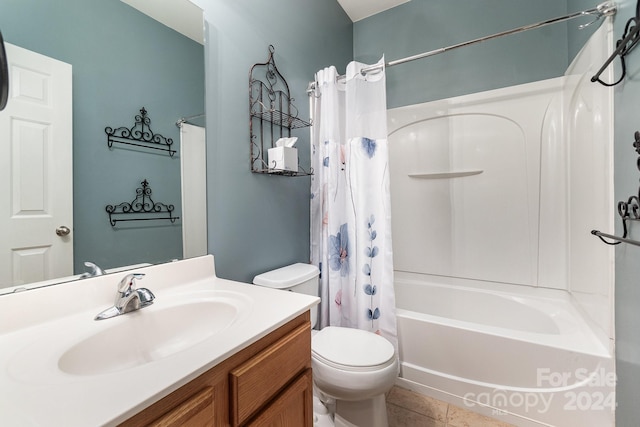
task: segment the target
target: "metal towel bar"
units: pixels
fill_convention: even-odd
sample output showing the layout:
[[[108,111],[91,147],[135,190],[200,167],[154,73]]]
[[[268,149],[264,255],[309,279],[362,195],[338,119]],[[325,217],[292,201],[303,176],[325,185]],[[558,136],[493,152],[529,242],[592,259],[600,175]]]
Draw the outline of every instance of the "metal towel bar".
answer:
[[[610,245],[616,245],[620,243],[626,243],[638,246],[640,246],[640,242],[632,239],[627,238],[629,231],[627,221],[640,221],[640,187],[637,194],[638,195],[632,195],[625,201],[619,201],[617,207],[618,213],[622,221],[623,233],[621,237],[603,233],[598,230],[592,230],[591,233],[599,238],[603,243]],[[634,134],[634,141],[632,145],[639,156],[640,154],[640,131],[636,131]],[[640,171],[640,157],[638,157],[636,164]],[[605,237],[616,241],[614,242],[609,242],[604,239]]]
[[[600,232],[599,230],[592,230],[590,233],[598,237],[605,243],[609,245],[616,245],[620,243],[626,243],[637,246],[640,246],[640,241],[635,240]],[[611,240],[616,240],[616,242],[608,242],[603,238],[613,239]]]

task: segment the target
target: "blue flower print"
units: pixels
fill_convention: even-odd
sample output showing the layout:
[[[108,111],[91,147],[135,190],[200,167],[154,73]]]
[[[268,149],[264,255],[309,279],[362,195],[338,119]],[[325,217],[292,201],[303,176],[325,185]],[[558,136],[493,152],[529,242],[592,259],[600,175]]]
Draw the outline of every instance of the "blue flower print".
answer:
[[[330,253],[329,254],[330,258],[329,260],[331,269],[335,271],[340,271],[340,274],[343,278],[349,274],[349,266],[348,262],[349,254],[348,224],[345,223],[340,226],[339,232],[335,235],[330,235],[329,249]]]
[[[362,270],[363,274],[368,277],[368,283],[364,287],[364,291],[366,295],[370,296],[370,308],[366,308],[366,315],[368,320],[372,322],[372,328],[374,320],[377,320],[380,316],[380,311],[378,307],[374,307],[374,297],[377,292],[377,287],[372,283],[372,270],[374,258],[379,254],[379,248],[373,244],[373,243],[377,236],[377,232],[373,229],[373,225],[375,222],[375,216],[372,214],[367,218],[366,223],[367,229],[369,236],[369,246],[365,247],[365,254],[368,259],[369,257],[369,262],[365,263]]]
[[[373,320],[377,320],[380,316],[380,312],[379,308],[375,308],[375,310],[372,310],[368,308],[367,310],[366,308],[366,313],[368,320],[372,321],[373,323]]]
[[[371,230],[373,225],[375,222],[375,215],[371,214],[369,218],[367,218],[367,228]],[[375,239],[375,237],[372,238]]]
[[[370,264],[366,263],[363,267],[363,273],[367,276],[371,276],[371,268]]]
[[[370,284],[368,284],[364,286],[364,288],[365,294],[371,296],[375,295],[377,291],[377,287]]]
[[[376,141],[365,137],[363,137],[361,142],[364,150],[367,155],[370,159],[375,155],[376,148],[377,146]]]
[[[324,159],[323,157],[323,165],[324,167],[328,167],[329,165],[329,157],[325,157]]]

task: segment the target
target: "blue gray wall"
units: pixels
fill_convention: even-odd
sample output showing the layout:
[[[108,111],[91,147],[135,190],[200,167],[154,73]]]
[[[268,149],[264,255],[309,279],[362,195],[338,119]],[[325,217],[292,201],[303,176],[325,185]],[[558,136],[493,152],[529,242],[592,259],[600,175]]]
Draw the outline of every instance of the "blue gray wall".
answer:
[[[287,80],[301,118],[309,119],[309,112],[306,88],[317,70],[331,64],[343,67],[352,59],[352,23],[336,1],[300,0],[256,1],[242,0],[198,0],[205,11],[207,39],[206,59],[207,67],[207,165],[209,250],[216,258],[217,275],[250,283],[255,274],[291,263],[309,261],[309,177],[286,177],[250,173],[250,159],[248,87],[249,69],[253,64],[267,61],[269,44],[274,45],[276,66]],[[309,128],[297,131],[300,164],[309,169]]]
[[[617,398],[618,406],[616,416],[618,426],[636,426],[640,417],[640,406],[637,401],[640,390],[640,306],[640,248],[622,243],[616,247],[616,277],[615,308],[617,384]],[[637,154],[632,147],[634,131],[640,130],[640,49],[637,48],[626,57],[627,67],[627,76],[624,82],[614,88],[615,112],[615,200],[626,200],[633,195],[638,195],[640,172],[636,166]],[[617,2],[619,10],[615,18],[614,33],[614,40],[621,38],[626,21],[635,15],[635,2],[628,0]],[[640,231],[639,224],[632,224],[630,228],[632,238],[640,240]],[[615,66],[616,79],[620,74],[620,62],[616,59]],[[616,226],[616,233],[622,233],[619,222]]]
[[[162,25],[118,0],[1,0],[0,5],[0,25],[5,41],[71,64],[73,68],[74,246],[76,272],[84,271],[83,261],[90,260],[105,268],[142,262],[157,262],[182,257],[181,226],[158,221],[138,222],[114,229],[109,225],[104,206],[133,200],[142,179],[149,179],[155,201],[174,204],[180,216],[181,200],[179,159],[148,150],[117,148],[109,151],[106,141],[105,127],[133,126],[135,116],[143,105],[149,111],[152,131],[174,139],[174,146],[179,147],[179,132],[174,122],[181,117],[204,112],[204,51],[203,46]]]
[[[566,70],[568,53],[566,25],[560,24],[488,41],[417,61],[389,68],[387,74],[387,103],[390,108],[514,85],[559,76]],[[554,0],[496,0],[478,1],[456,0],[414,0],[354,24],[354,51],[356,61],[375,62],[383,53],[388,61],[448,46],[566,14],[567,2]]]

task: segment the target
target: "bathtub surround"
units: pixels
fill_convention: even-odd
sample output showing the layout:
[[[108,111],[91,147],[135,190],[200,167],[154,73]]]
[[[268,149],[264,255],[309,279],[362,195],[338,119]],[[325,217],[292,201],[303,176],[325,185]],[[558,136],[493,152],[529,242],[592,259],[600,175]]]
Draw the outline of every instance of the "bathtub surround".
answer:
[[[568,290],[608,338],[613,339],[612,312],[612,251],[588,233],[593,227],[612,229],[611,152],[611,102],[609,90],[588,83],[589,72],[607,57],[606,41],[610,41],[610,21],[605,23],[569,69],[564,77],[390,110],[391,161],[394,233],[396,244],[394,248],[396,270]],[[470,170],[478,173],[472,176],[456,175]]]
[[[595,227],[613,228],[612,159],[612,101],[609,90],[588,80],[610,54],[612,26],[609,17],[589,40],[563,77],[393,109],[388,111],[394,254],[402,380],[421,385],[423,393],[446,394],[451,403],[491,401],[487,405],[532,421],[554,425],[612,426],[615,404],[613,354],[613,250],[588,233]],[[603,400],[570,412],[570,396],[603,396]],[[550,375],[569,375],[560,383],[539,378],[546,369]],[[603,385],[587,378],[607,379]],[[446,349],[460,353],[452,359]],[[518,404],[520,398],[526,399],[526,405]]]
[[[564,290],[568,292],[599,327],[606,347],[612,346],[605,340],[613,339],[612,310],[612,250],[590,234],[591,228],[613,229],[611,174],[611,91],[588,82],[591,73],[607,58],[611,43],[611,19],[604,23],[569,68],[565,77],[389,110],[395,268],[402,271]],[[478,173],[466,176],[457,175],[470,170]]]
[[[322,69],[315,74],[315,88],[312,98],[312,146],[311,165],[315,173],[311,180],[311,262],[320,268],[321,307],[320,328],[330,325],[356,328],[378,333],[396,344],[395,300],[393,288],[393,268],[389,190],[389,168],[386,119],[386,83],[384,70],[363,76],[360,71],[368,65],[351,61],[347,68],[346,78],[340,80],[335,65]]]

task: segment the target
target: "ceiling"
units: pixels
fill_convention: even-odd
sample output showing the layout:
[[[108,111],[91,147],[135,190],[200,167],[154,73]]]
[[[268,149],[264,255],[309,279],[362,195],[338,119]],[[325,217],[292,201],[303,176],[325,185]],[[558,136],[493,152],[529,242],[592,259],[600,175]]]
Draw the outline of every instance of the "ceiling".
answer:
[[[167,26],[196,41],[201,44],[204,44],[204,30],[202,9],[189,0],[120,0]]]
[[[337,0],[342,7],[353,22],[355,22],[407,2],[411,0]]]
[[[202,9],[192,2],[194,0],[120,0],[169,27],[194,40],[204,45],[204,35]],[[336,0],[354,23],[355,22],[407,2],[411,0]]]

